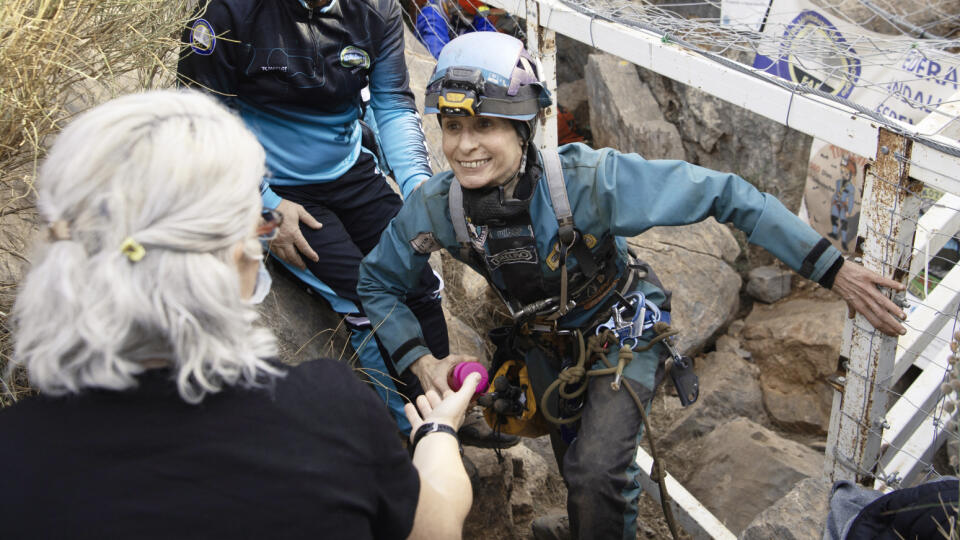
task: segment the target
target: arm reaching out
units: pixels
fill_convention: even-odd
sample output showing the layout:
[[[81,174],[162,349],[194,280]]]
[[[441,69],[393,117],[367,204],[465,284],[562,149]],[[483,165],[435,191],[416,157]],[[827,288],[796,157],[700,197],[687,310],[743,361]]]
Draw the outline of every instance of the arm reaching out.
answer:
[[[846,302],[851,311],[851,318],[854,311],[860,313],[877,329],[890,336],[904,335],[906,331],[901,323],[906,317],[905,312],[881,292],[880,287],[885,287],[898,291],[902,291],[906,288],[898,282],[881,276],[856,263],[846,261],[837,272],[832,289],[840,295]]]
[[[459,453],[459,446],[456,437],[441,431],[423,436],[415,449],[413,461],[421,480],[420,491],[413,528],[408,538],[452,539],[461,537],[463,523],[472,504],[472,490]],[[405,405],[405,411],[412,427],[411,437],[424,422],[435,422],[448,425],[456,431],[461,424],[466,410],[480,380],[479,374],[470,374],[458,392],[445,391],[443,400],[432,389],[417,398],[417,409],[411,404]]]

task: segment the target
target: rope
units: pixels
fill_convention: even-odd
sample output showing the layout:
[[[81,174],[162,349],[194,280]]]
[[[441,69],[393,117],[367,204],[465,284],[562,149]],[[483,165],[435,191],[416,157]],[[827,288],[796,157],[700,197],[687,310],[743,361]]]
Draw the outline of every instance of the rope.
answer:
[[[657,334],[647,345],[633,349],[623,346],[619,349],[617,366],[611,366],[606,357],[607,348],[613,344],[620,344],[615,332],[608,329],[589,338],[588,346],[585,346],[582,332],[576,331],[578,351],[578,359],[576,364],[563,370],[545,391],[541,399],[540,411],[546,420],[557,425],[566,425],[577,421],[583,416],[581,412],[569,418],[556,418],[547,409],[548,397],[556,390],[562,398],[569,399],[578,397],[588,390],[587,378],[614,374],[615,378],[611,386],[615,390],[619,390],[622,373],[633,357],[633,352],[642,352],[650,349],[657,343],[679,333],[664,322],[659,322],[654,325],[654,329]],[[631,386],[627,384],[625,388],[635,403],[640,414],[650,448],[653,466],[649,476],[658,483],[662,509],[673,539],[678,540],[679,536],[675,519],[669,504],[669,497],[666,485],[666,474],[656,449],[644,404]],[[590,370],[598,358],[608,367]],[[568,391],[566,387],[579,384],[574,390]]]

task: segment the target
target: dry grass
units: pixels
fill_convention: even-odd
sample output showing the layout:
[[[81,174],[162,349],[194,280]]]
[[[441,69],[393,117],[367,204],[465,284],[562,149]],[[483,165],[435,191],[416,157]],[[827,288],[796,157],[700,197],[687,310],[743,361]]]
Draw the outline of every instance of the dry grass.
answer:
[[[17,284],[28,256],[28,244],[37,227],[33,185],[38,165],[51,138],[74,115],[118,95],[144,89],[169,86],[173,83],[180,34],[196,0],[3,0],[0,4],[0,373],[5,373],[10,351],[7,321]],[[17,394],[27,391],[23,376],[6,380],[9,390]],[[0,384],[0,407],[10,402],[10,396]]]

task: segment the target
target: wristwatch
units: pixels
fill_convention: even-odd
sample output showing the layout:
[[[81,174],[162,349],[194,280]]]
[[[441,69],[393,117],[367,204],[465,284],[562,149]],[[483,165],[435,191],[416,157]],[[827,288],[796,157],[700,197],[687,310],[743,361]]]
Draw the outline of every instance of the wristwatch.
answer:
[[[428,422],[421,425],[414,434],[412,445],[414,449],[422,438],[431,433],[441,432],[451,434],[454,438],[458,438],[456,430],[449,425],[436,422]]]

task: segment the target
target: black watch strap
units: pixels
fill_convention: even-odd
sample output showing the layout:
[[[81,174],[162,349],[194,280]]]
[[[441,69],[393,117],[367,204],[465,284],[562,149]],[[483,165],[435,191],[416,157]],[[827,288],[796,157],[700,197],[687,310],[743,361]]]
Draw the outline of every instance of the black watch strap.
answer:
[[[454,438],[458,438],[457,433],[451,426],[436,422],[429,422],[421,425],[415,432],[412,445],[414,449],[422,438],[431,433],[441,432],[451,434]]]

